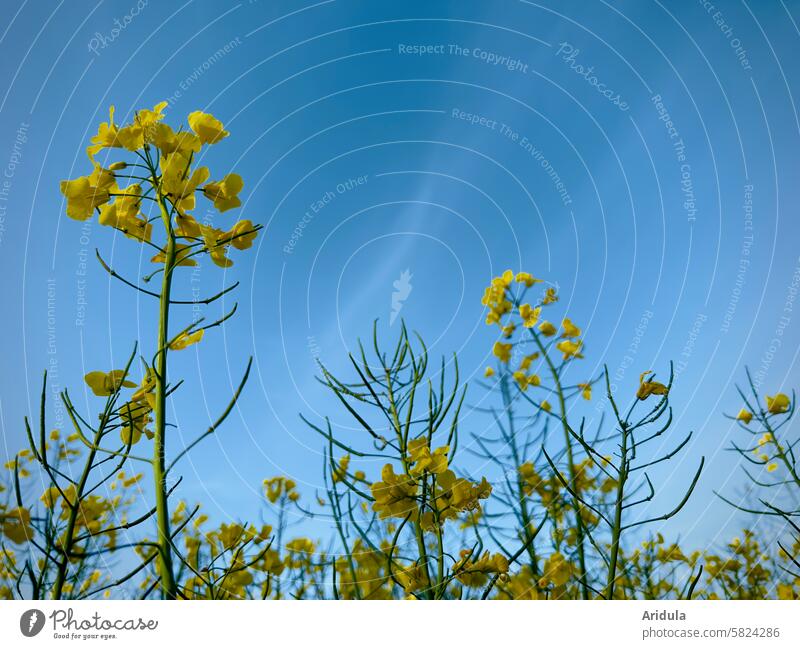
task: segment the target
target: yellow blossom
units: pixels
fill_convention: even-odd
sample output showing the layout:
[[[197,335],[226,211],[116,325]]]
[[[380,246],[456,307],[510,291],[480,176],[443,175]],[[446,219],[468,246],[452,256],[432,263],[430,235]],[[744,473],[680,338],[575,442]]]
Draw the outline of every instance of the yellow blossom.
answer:
[[[160,166],[162,175],[161,180],[161,191],[172,201],[179,213],[184,213],[195,208],[195,192],[199,186],[207,181],[210,175],[208,168],[204,167],[197,168],[189,176],[190,168],[190,162],[189,157],[179,150],[161,157]]]
[[[255,231],[255,227],[251,220],[246,219],[238,221],[225,235],[225,238],[230,241],[231,245],[239,250],[250,248],[257,235],[257,231]]]
[[[582,346],[582,341],[578,340],[563,340],[556,344],[557,349],[563,353],[563,361],[573,357],[576,358],[580,358],[584,357],[580,353]]]
[[[410,471],[411,475],[418,476],[426,471],[433,474],[439,474],[447,470],[448,464],[447,454],[449,451],[449,446],[443,446],[431,451],[429,447],[427,438],[421,437],[408,442],[408,449],[410,460],[413,465]]]
[[[213,144],[217,143],[229,135],[228,131],[224,130],[223,125],[219,120],[212,115],[199,111],[194,111],[188,115],[188,122],[190,127],[199,138],[203,144]]]
[[[781,414],[787,412],[790,406],[790,399],[785,393],[778,393],[773,396],[766,396],[767,408],[770,414]]]
[[[136,383],[126,380],[126,375],[124,370],[113,370],[107,373],[100,371],[94,371],[85,375],[84,380],[96,396],[109,396],[113,394],[123,387],[128,388],[136,387]]]
[[[87,148],[87,153],[91,160],[95,154],[104,148],[122,148],[123,144],[119,141],[118,134],[118,129],[114,121],[114,115],[115,109],[113,105],[109,109],[109,121],[101,123],[98,128],[98,133],[91,138],[92,145]]]
[[[551,584],[555,586],[561,586],[565,585],[572,575],[572,566],[561,553],[555,551],[545,562],[543,572],[543,576],[540,580],[540,586],[545,587]]]
[[[651,395],[667,395],[670,389],[664,384],[654,381],[646,381],[645,377],[652,374],[652,370],[644,371],[640,376],[640,385],[637,391],[636,395],[638,399],[643,400],[647,399]]]
[[[495,342],[492,350],[493,354],[502,362],[506,363],[509,362],[512,348],[512,343],[503,343],[499,342]]]
[[[241,202],[238,196],[243,187],[243,181],[240,175],[233,173],[227,175],[220,181],[211,182],[205,185],[202,189],[207,198],[213,201],[215,208],[222,212],[241,206]]]
[[[62,181],[60,185],[60,190],[67,200],[67,206],[66,213],[70,218],[81,221],[85,221],[91,217],[95,209],[109,202],[116,187],[113,173],[96,166],[92,174],[75,179]]]
[[[350,454],[346,454],[340,458],[338,464],[332,472],[332,478],[333,482],[339,482],[343,480],[347,475],[347,470],[351,459]]]
[[[200,329],[190,333],[185,332],[180,334],[169,344],[169,348],[173,350],[181,350],[202,340],[204,333],[204,329]]]
[[[468,550],[461,551],[461,559],[453,565],[453,572],[457,580],[469,587],[478,587],[483,586],[488,582],[490,574],[504,574],[508,572],[509,568],[508,560],[502,555],[498,554],[490,555],[489,551],[485,551],[484,553],[478,560],[474,561],[470,558],[472,553]]]
[[[226,255],[226,250],[229,243],[219,243],[225,241],[226,237],[226,233],[210,226],[200,225],[200,229],[205,246],[214,264],[220,267],[225,268],[229,267],[234,263]]]
[[[562,337],[567,338],[578,338],[581,334],[581,329],[574,325],[569,318],[564,318],[562,321],[562,328],[563,330]]]
[[[4,512],[0,512],[0,519],[3,534],[14,543],[18,544],[22,544],[33,538],[33,530],[30,524],[31,518],[28,509],[21,507],[17,507]]]
[[[551,288],[546,289],[542,302],[543,305],[547,305],[558,301],[558,296],[556,292],[556,289],[551,287]]]
[[[531,328],[537,324],[541,311],[540,307],[533,308],[528,304],[524,304],[519,307],[519,314],[523,321],[523,326],[527,328]]]
[[[543,281],[534,277],[530,273],[524,272],[518,272],[515,279],[517,283],[525,284],[525,286],[529,288],[535,284]]]
[[[392,517],[403,518],[410,514],[415,515],[418,509],[416,498],[418,488],[416,480],[410,476],[404,474],[396,475],[391,464],[386,464],[383,468],[381,476],[382,480],[371,485],[370,489],[375,500],[372,509],[379,514],[381,519]]]
[[[538,328],[542,335],[549,337],[554,335],[557,331],[554,325],[548,321],[543,321],[539,324]]]

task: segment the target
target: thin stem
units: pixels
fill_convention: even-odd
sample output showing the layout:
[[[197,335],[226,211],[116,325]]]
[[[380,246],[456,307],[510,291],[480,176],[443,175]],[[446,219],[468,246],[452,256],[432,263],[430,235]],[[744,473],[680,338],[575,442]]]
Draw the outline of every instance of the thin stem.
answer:
[[[580,580],[583,599],[589,599],[589,590],[586,582],[587,574],[585,554],[585,532],[581,515],[580,502],[578,496],[578,483],[575,469],[571,434],[566,413],[566,403],[559,373],[553,364],[545,347],[542,343],[538,335],[533,329],[529,329],[530,333],[547,365],[553,379],[559,404],[559,412],[565,439],[565,446],[569,471],[570,481],[573,493],[573,504],[575,511],[578,559],[581,576]]]
[[[173,568],[168,497],[166,483],[165,454],[167,375],[167,359],[169,340],[168,330],[172,276],[176,252],[175,238],[164,198],[159,190],[158,202],[167,238],[162,285],[159,301],[159,317],[156,362],[154,454],[153,459],[153,472],[156,506],[159,554],[158,567],[163,598],[176,599],[177,592]],[[154,183],[156,174],[155,170],[151,169]]]
[[[616,575],[622,527],[622,516],[625,484],[628,476],[628,426],[624,422],[621,428],[622,438],[620,448],[620,466],[618,474],[616,497],[615,501],[609,564],[607,581],[605,593],[605,599],[609,600],[613,599],[614,587]]]

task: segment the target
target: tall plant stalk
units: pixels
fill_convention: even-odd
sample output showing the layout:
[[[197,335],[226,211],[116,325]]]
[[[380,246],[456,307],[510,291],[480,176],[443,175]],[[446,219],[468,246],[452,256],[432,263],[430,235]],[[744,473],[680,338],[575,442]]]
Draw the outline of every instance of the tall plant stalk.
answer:
[[[163,195],[158,191],[158,203],[166,235],[165,257],[159,307],[155,397],[155,422],[153,460],[153,475],[157,513],[156,515],[158,538],[158,569],[163,596],[168,599],[173,599],[177,596],[172,557],[170,520],[166,480],[166,398],[168,386],[168,377],[169,321],[173,266],[175,262],[175,239],[170,216]],[[154,184],[156,181],[156,171],[150,166]]]

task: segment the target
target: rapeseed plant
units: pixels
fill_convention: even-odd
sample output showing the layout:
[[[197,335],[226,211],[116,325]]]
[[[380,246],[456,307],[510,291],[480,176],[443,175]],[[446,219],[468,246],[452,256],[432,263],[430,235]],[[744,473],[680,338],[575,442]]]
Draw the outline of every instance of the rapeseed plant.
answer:
[[[361,343],[349,358],[350,376],[338,376],[320,363],[320,381],[355,425],[355,432],[337,429],[328,418],[306,422],[323,440],[322,491],[306,503],[294,479],[280,475],[263,480],[263,499],[273,518],[258,525],[245,521],[211,522],[201,506],[173,500],[181,479],[167,481],[177,462],[220,427],[237,402],[249,375],[250,363],[231,400],[214,423],[178,453],[168,454],[167,400],[182,384],[169,375],[169,355],[208,341],[207,333],[233,315],[235,308],[209,325],[200,320],[173,327],[173,310],[199,301],[178,299],[181,269],[206,258],[222,269],[232,265],[231,253],[251,247],[261,227],[244,218],[219,229],[194,218],[198,194],[222,214],[241,206],[242,179],[235,172],[213,178],[200,158],[230,135],[218,118],[196,110],[187,117],[188,128],[173,129],[165,121],[163,101],[119,126],[112,107],[87,149],[92,172],[60,184],[69,218],[84,221],[96,214],[99,223],[152,250],[155,270],[136,282],[123,276],[96,253],[101,267],[112,277],[160,304],[150,341],[135,344],[125,366],[91,371],[83,379],[97,403],[97,413],[79,413],[67,389],[60,393],[72,430],[47,430],[46,415],[47,374],[43,382],[38,424],[25,423],[28,445],[6,464],[8,478],[0,486],[0,598],[156,597],[190,599],[664,599],[767,598],[800,599],[800,480],[793,442],[785,436],[796,398],[780,391],[761,398],[751,378],[733,419],[753,442],[732,448],[759,472],[744,469],[752,487],[748,503],[724,499],[742,511],[782,523],[777,533],[753,526],[721,548],[689,551],[654,527],[678,514],[692,495],[703,468],[704,458],[668,511],[656,516],[635,514],[657,495],[648,471],[688,448],[691,432],[663,453],[647,454],[652,441],[664,438],[672,424],[672,370],[663,382],[647,369],[629,394],[612,392],[607,369],[591,377],[582,368],[587,349],[581,324],[560,310],[558,291],[530,273],[507,271],[492,279],[483,296],[487,324],[499,328],[480,384],[489,395],[471,410],[488,415],[491,426],[464,449],[460,429],[467,392],[456,355],[433,364],[423,340],[402,325],[396,344],[384,349],[375,322],[369,354]],[[325,516],[331,522],[332,538],[321,540],[291,533],[294,519]],[[580,409],[600,393],[607,399],[608,412],[590,432]],[[478,457],[495,478],[465,470],[464,453]],[[198,302],[208,306],[230,292],[235,285]],[[139,347],[149,352],[134,371]],[[152,521],[156,532],[151,540],[144,530]],[[145,288],[158,275],[160,290]]]

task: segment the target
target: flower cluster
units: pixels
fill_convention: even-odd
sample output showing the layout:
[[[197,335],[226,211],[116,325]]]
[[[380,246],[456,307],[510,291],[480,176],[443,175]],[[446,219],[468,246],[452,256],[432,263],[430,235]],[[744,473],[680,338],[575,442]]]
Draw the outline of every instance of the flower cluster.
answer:
[[[210,180],[211,174],[206,166],[193,167],[194,160],[203,157],[203,147],[217,144],[229,135],[220,121],[212,115],[199,111],[192,112],[187,118],[189,130],[175,130],[163,120],[167,102],[161,102],[152,108],[137,111],[130,123],[121,126],[114,122],[114,106],[110,108],[108,122],[101,123],[86,152],[94,169],[89,175],[61,182],[61,191],[67,200],[66,214],[73,219],[85,221],[97,212],[99,224],[117,229],[130,239],[152,245],[154,219],[161,219],[172,244],[157,247],[152,262],[174,266],[194,266],[199,254],[207,253],[216,265],[228,268],[233,262],[226,254],[230,247],[242,250],[251,247],[258,229],[249,219],[238,220],[227,231],[199,221],[190,213],[196,208],[196,194],[203,195],[221,213],[239,207],[243,180],[238,174],[230,173],[215,181]],[[96,159],[102,151],[116,149],[128,154],[129,158],[103,165]],[[153,219],[144,203],[157,207],[160,213]]]

